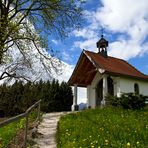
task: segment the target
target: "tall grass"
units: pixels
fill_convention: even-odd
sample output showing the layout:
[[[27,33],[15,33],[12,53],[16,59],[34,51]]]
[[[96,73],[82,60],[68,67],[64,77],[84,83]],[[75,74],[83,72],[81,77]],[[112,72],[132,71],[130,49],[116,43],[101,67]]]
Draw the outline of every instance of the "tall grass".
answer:
[[[102,109],[88,110],[81,112],[76,113],[67,115],[61,118],[58,125],[57,142],[57,147],[60,148],[125,148],[129,147],[136,148],[147,148],[148,146],[148,110],[142,110],[138,111],[126,110],[115,108],[104,108]]]
[[[20,130],[24,129],[25,125],[25,121],[26,119],[24,118],[22,119],[17,121],[9,124],[8,125],[1,128],[0,129],[0,148],[7,148],[10,143],[16,140],[15,138],[17,134],[18,134]],[[35,120],[37,116],[37,112],[35,111],[33,111],[29,116],[29,123],[31,124]],[[24,134],[24,132],[21,133]]]

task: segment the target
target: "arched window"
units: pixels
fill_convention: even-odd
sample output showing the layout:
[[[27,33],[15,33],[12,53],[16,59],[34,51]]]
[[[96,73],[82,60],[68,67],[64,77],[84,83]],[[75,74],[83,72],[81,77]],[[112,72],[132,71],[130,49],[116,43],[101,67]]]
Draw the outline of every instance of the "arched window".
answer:
[[[135,83],[134,86],[134,90],[135,94],[139,94],[139,87],[137,83]]]
[[[109,76],[108,78],[107,76],[107,81],[108,93],[113,96],[114,96],[114,88],[113,79]]]

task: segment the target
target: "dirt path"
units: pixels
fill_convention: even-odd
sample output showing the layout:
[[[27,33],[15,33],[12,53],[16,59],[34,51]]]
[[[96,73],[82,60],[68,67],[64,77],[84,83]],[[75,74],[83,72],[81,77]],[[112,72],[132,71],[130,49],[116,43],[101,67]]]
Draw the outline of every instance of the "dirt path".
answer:
[[[55,136],[57,128],[57,124],[61,116],[68,114],[68,112],[59,112],[57,113],[48,113],[43,115],[43,119],[41,123],[38,127],[38,138],[35,139],[36,144],[37,143],[33,148],[56,148],[56,145]]]

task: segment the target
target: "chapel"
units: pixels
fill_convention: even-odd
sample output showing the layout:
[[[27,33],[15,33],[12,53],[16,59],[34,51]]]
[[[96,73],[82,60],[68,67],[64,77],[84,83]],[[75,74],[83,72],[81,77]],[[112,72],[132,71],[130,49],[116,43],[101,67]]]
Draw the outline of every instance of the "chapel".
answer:
[[[96,52],[89,51],[85,50],[83,50],[80,56],[73,72],[68,82],[71,86],[74,86],[74,96],[72,110],[78,110],[77,99],[77,91],[78,87],[86,87],[87,89],[87,106],[93,108],[95,108],[102,105],[106,105],[106,101],[105,96],[108,94],[120,97],[122,93],[127,93],[131,92],[146,95],[148,96],[148,75],[146,75],[141,72],[124,60],[116,57],[112,57],[108,55],[108,42],[104,37],[102,34],[100,39],[96,44],[98,51]]]

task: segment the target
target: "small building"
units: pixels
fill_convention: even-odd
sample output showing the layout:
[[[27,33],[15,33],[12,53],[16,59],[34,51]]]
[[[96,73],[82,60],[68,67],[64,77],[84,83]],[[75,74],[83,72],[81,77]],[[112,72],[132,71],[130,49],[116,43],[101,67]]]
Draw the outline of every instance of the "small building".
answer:
[[[122,93],[126,93],[133,92],[141,94],[146,95],[148,96],[148,75],[146,75],[139,71],[134,67],[127,62],[127,61],[117,58],[109,56],[108,56],[107,52],[108,42],[102,35],[100,40],[97,43],[98,53],[93,52],[89,51],[83,50],[78,61],[74,70],[69,80],[69,84],[74,87],[74,98],[73,103],[72,110],[78,110],[77,99],[77,87],[86,87],[87,89],[87,103],[88,107],[94,108],[106,104],[105,95],[109,94],[120,97]]]

